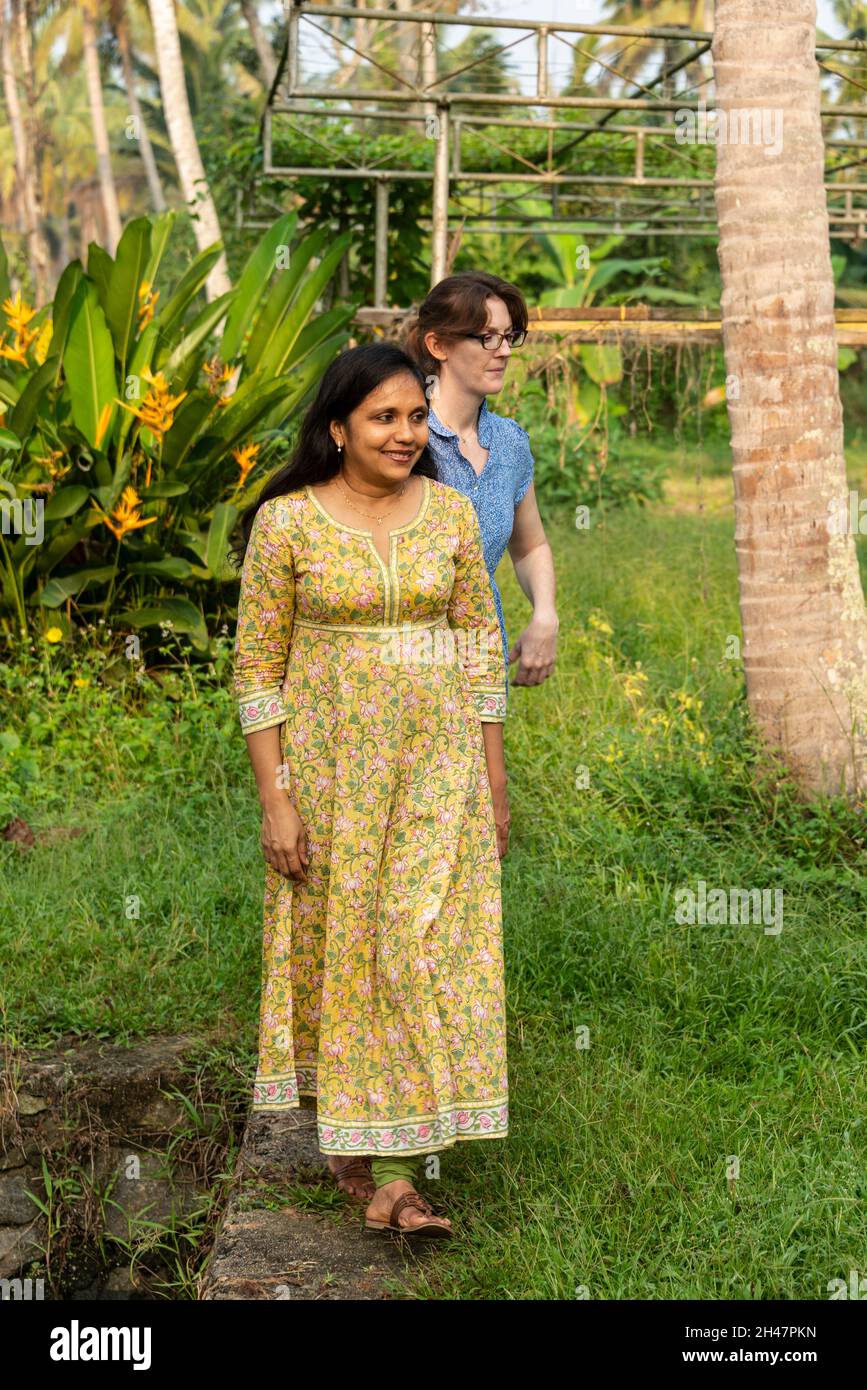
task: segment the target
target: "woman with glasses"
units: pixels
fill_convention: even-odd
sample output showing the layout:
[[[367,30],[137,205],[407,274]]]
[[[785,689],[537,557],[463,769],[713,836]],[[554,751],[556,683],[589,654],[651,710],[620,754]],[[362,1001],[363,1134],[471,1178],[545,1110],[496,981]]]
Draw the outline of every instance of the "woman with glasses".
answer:
[[[429,449],[435,459],[439,480],[469,496],[476,510],[502,638],[507,696],[509,664],[519,661],[513,685],[539,685],[549,677],[554,667],[559,623],[556,612],[553,558],[541,521],[533,485],[534,462],[527,433],[516,421],[489,411],[485,397],[501,391],[512,351],[524,345],[529,315],[524,298],[514,285],[488,273],[467,272],[442,279],[424,300],[404,345],[427,376]],[[533,609],[532,618],[509,651],[500,591],[493,577],[507,547],[519,582]],[[507,835],[509,817],[505,781],[492,787],[498,831]]]

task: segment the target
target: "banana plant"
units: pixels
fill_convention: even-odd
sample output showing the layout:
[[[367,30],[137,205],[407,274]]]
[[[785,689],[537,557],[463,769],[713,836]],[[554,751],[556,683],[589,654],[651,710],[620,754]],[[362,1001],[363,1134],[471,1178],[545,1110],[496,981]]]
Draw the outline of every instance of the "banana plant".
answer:
[[[204,283],[221,249],[218,244],[198,254],[173,286],[159,275],[176,219],[172,212],[129,222],[113,257],[93,243],[85,265],[74,259],[61,274],[52,304],[37,310],[11,296],[5,255],[0,244],[0,300],[7,330],[0,329],[0,491],[17,502],[38,505],[44,534],[37,545],[25,533],[0,536],[0,622],[8,632],[49,625],[69,632],[74,616],[96,612],[138,630],[171,623],[203,657],[213,651],[204,609],[220,610],[222,587],[236,574],[226,562],[228,541],[241,509],[260,486],[265,468],[329,362],[345,343],[356,305],[342,304],[317,315],[316,308],[348,247],[348,235],[331,239],[327,228],[300,236],[294,212],[277,219],[254,248],[233,290],[209,304],[203,302]]]

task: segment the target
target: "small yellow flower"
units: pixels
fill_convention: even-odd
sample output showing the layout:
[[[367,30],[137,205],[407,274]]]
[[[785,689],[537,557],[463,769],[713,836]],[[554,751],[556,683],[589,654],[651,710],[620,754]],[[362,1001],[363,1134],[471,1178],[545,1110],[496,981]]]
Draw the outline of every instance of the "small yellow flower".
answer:
[[[240,473],[237,488],[243,487],[247,477],[254,466],[260,449],[260,444],[250,443],[242,448],[236,448],[232,450],[233,456],[239,465]]]
[[[74,679],[73,685],[78,688],[87,688],[90,684],[90,680],[86,678],[78,677]]]
[[[10,327],[16,334],[20,334],[36,313],[36,309],[25,304],[19,290],[14,299],[7,298],[2,307]]]
[[[95,447],[99,448],[111,417],[113,407],[109,404],[104,405],[100,415],[96,430]]]
[[[45,362],[50,344],[53,336],[53,322],[47,318],[39,331],[35,342],[34,353],[37,362],[40,366]]]
[[[220,356],[216,356],[204,363],[202,369],[209,380],[211,391],[232,379],[234,368],[221,362]]]
[[[61,628],[54,626],[46,630],[44,636],[47,641],[53,644],[60,642],[63,638],[63,632]]]
[[[603,619],[594,614],[590,614],[588,619],[589,625],[598,631],[606,635],[613,635],[613,628]]]
[[[153,291],[150,282],[143,281],[139,287],[138,294],[139,305],[138,314],[138,326],[139,332],[151,322],[154,316],[154,309],[156,302],[160,295],[160,291]]]
[[[22,339],[19,335],[16,335],[14,342],[11,346],[6,346],[5,335],[0,338],[0,357],[27,366],[26,348]]]

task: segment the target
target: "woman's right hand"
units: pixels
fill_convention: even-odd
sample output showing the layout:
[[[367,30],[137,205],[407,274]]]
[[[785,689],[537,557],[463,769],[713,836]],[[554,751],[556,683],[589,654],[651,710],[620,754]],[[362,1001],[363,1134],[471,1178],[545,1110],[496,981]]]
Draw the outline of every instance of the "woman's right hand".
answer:
[[[309,862],[305,829],[298,811],[285,793],[280,797],[263,804],[263,815],[261,841],[265,860],[280,873],[298,882],[306,882],[306,869]]]

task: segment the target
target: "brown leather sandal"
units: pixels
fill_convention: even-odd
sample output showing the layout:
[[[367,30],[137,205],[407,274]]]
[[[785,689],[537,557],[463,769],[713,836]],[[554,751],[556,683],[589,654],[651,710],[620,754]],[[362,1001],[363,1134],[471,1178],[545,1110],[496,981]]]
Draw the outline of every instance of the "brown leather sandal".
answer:
[[[373,1179],[370,1158],[358,1157],[350,1159],[333,1169],[328,1164],[329,1170],[339,1188],[354,1200],[369,1204],[375,1194],[376,1185]],[[354,1192],[348,1187],[343,1185],[346,1179],[353,1180],[367,1180],[363,1192]]]
[[[408,1192],[397,1197],[392,1207],[388,1221],[382,1221],[367,1219],[365,1223],[366,1229],[385,1232],[390,1235],[395,1232],[410,1240],[418,1238],[426,1239],[433,1238],[447,1239],[453,1237],[453,1231],[448,1227],[433,1222],[429,1222],[411,1227],[400,1226],[398,1219],[401,1211],[408,1207],[414,1207],[427,1216],[434,1215],[432,1207],[422,1195],[416,1192]]]

